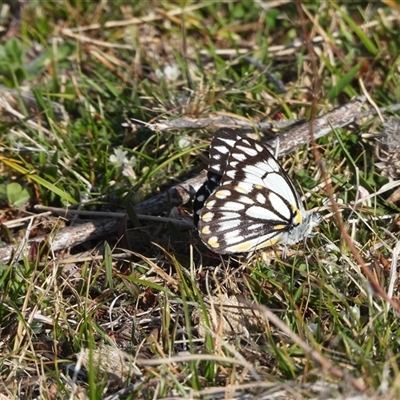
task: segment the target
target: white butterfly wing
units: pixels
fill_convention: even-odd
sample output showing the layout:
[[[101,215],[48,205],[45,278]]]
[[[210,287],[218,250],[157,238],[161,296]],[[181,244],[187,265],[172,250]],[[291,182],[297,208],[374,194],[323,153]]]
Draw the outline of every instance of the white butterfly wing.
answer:
[[[235,142],[230,152],[220,186],[215,191],[206,201],[202,210],[198,226],[200,236],[204,243],[215,252],[224,253],[245,252],[273,245],[285,240],[287,233],[302,221],[302,213],[304,209],[292,184],[277,162],[265,147],[250,139],[242,138]]]

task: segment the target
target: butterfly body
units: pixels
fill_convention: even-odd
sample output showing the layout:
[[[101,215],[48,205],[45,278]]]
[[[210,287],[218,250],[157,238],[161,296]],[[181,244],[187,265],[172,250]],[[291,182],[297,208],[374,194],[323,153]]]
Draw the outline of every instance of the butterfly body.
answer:
[[[227,253],[248,252],[281,243],[291,245],[310,235],[313,228],[319,223],[321,218],[317,213],[306,211],[294,186],[279,164],[265,146],[252,139],[240,136],[235,131],[228,129],[220,129],[216,134],[210,146],[210,163],[208,171],[208,179],[197,193],[194,204],[194,222],[198,229],[201,240],[214,252],[223,254]]]

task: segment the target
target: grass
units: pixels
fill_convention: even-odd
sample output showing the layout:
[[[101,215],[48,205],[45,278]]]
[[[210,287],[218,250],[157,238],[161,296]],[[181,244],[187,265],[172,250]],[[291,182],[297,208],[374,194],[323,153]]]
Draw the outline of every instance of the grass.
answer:
[[[386,294],[394,281],[393,299],[398,302],[398,283],[389,276],[396,270],[399,251],[398,203],[387,200],[393,190],[354,205],[363,193],[375,194],[400,172],[396,144],[389,155],[377,151],[377,140],[370,134],[394,130],[396,112],[383,114],[392,127],[383,127],[378,117],[370,117],[318,140],[317,146],[343,219],[343,228],[325,203],[328,187],[314,158],[313,145],[305,146],[280,161],[307,198],[307,208],[320,207],[325,218],[313,238],[285,250],[267,249],[248,258],[244,256],[221,257],[206,250],[193,230],[169,223],[137,220],[131,206],[197,174],[205,165],[204,152],[214,132],[210,129],[154,131],[134,120],[152,123],[184,117],[197,118],[229,115],[257,121],[299,120],[312,118],[365,93],[381,108],[400,102],[398,5],[390,2],[309,2],[297,3],[215,1],[211,2],[45,2],[7,3],[0,5],[0,184],[2,243],[20,245],[27,238],[53,234],[84,219],[68,220],[47,214],[28,220],[19,219],[36,215],[34,205],[75,208],[112,213],[128,211],[130,222],[122,219],[118,231],[64,251],[52,251],[49,245],[34,245],[27,256],[0,264],[0,393],[7,398],[33,399],[99,398],[241,398],[348,398],[355,397],[395,399],[400,397],[398,316],[386,300],[374,294],[360,266],[360,256]],[[164,211],[191,221],[190,204],[171,209],[167,203]],[[248,55],[258,61],[262,69],[249,61]],[[352,242],[345,241],[345,230]]]

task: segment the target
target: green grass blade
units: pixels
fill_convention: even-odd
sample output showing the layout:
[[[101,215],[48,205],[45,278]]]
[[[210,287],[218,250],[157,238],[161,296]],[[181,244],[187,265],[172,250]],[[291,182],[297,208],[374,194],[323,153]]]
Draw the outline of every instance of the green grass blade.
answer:
[[[338,81],[337,85],[331,88],[328,93],[327,96],[329,100],[333,100],[338,97],[340,93],[348,87],[349,87],[351,93],[349,93],[350,97],[355,96],[354,89],[350,88],[350,85],[360,68],[362,64],[360,63],[359,63],[355,66],[348,72]]]
[[[46,180],[25,168],[18,162],[12,159],[7,158],[3,157],[0,157],[0,161],[9,167],[21,174],[25,175],[26,178],[31,180],[53,192],[55,194],[59,196],[64,202],[72,205],[78,202],[70,196],[70,195],[53,184],[47,181]]]

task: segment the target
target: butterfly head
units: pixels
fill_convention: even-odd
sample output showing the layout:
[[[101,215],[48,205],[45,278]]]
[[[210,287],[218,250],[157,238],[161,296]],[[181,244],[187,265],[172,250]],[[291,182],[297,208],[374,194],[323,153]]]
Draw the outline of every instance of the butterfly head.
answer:
[[[312,230],[318,225],[319,225],[322,220],[322,217],[318,212],[302,210],[301,213],[301,223],[296,226],[293,226],[290,230],[286,232],[286,235],[282,238],[281,243],[291,245],[297,243],[302,240],[308,237],[312,236]]]

